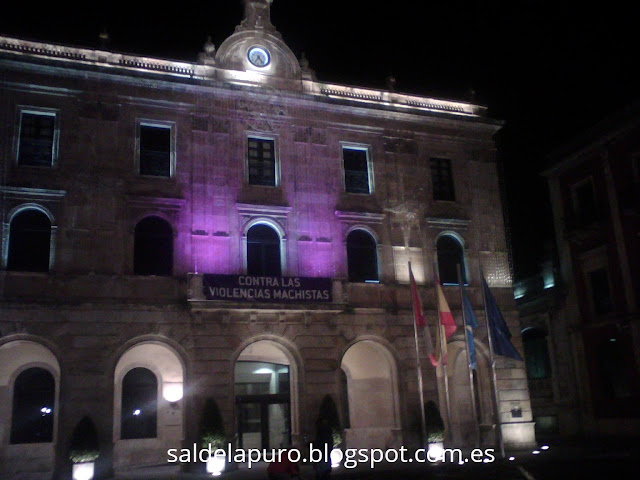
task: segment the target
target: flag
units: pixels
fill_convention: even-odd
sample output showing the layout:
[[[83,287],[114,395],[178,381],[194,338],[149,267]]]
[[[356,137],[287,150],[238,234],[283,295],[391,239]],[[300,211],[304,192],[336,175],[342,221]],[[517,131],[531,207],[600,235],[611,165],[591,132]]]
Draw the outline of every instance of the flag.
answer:
[[[523,359],[511,342],[511,334],[483,275],[482,280],[488,326],[490,330],[491,340],[494,354],[522,361]]]
[[[434,348],[429,329],[426,323],[426,318],[423,312],[421,299],[420,298],[416,282],[412,273],[411,264],[409,261],[408,267],[409,269],[413,311],[415,324],[419,328],[424,329],[425,340],[427,353],[429,356],[433,355]]]
[[[435,366],[442,362],[442,363],[446,363],[447,341],[455,332],[457,328],[455,321],[443,292],[438,278],[436,276],[436,289],[439,314],[438,343],[440,346],[440,356],[430,355],[431,362]]]
[[[474,338],[474,330],[478,325],[476,317],[470,302],[463,285],[461,285],[463,304],[463,311],[467,334],[467,343],[469,355],[469,366],[473,369],[477,369]]]

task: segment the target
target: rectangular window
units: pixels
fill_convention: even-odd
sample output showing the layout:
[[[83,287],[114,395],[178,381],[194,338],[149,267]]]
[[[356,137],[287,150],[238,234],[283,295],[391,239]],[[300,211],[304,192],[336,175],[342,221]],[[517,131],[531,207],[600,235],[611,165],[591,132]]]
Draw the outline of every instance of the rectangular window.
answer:
[[[171,177],[173,173],[173,161],[172,130],[171,125],[154,125],[141,123],[139,126],[139,174],[144,175],[163,177]]]
[[[269,186],[276,187],[276,168],[275,141],[272,139],[248,138],[248,181],[250,185]]]
[[[597,220],[597,211],[594,187],[591,178],[575,185],[573,188],[573,197],[575,218],[578,226],[586,226]]]
[[[591,289],[591,294],[594,310],[597,315],[601,315],[611,312],[613,308],[607,271],[606,268],[599,268],[599,269],[588,272],[588,277]]]
[[[437,201],[455,201],[455,196],[452,171],[451,164],[451,160],[440,158],[430,158],[430,167],[432,179],[433,193],[433,199]]]
[[[368,150],[364,148],[343,147],[343,157],[344,171],[345,191],[348,193],[371,194],[370,177],[368,155]]]
[[[49,167],[55,163],[57,151],[57,130],[56,121],[57,117],[55,112],[35,111],[29,111],[25,110],[20,112],[20,125],[18,151],[18,165]]]

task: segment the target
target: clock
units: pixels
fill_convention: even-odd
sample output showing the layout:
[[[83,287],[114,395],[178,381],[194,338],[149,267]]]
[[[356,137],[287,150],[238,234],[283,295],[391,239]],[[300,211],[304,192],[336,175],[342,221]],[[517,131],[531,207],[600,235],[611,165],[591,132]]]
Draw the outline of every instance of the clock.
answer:
[[[270,56],[268,52],[265,48],[257,46],[253,46],[248,51],[248,59],[252,65],[260,68],[265,67],[270,63]]]

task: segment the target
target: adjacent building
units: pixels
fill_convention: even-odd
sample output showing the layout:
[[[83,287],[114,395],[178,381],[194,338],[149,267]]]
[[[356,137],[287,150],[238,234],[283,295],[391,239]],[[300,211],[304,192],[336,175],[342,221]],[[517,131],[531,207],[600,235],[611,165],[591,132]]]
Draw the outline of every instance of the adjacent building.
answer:
[[[552,365],[547,376],[549,383],[554,385],[554,400],[548,399],[545,409],[557,410],[557,429],[560,434],[600,437],[637,435],[640,426],[637,405],[640,398],[640,383],[639,378],[640,352],[638,297],[640,286],[640,154],[638,104],[634,104],[604,120],[551,155],[552,166],[544,174],[548,180],[552,204],[559,260],[558,278],[553,282],[557,291],[546,307],[539,308],[537,313],[523,323],[523,327],[537,327],[551,341],[550,356]],[[532,397],[537,396],[531,383]],[[534,303],[528,302],[529,310]]]
[[[300,446],[313,437],[321,405],[334,404],[345,447],[419,446],[420,419],[408,261],[417,281],[430,328],[435,337],[436,319],[435,267],[457,322],[461,322],[457,264],[478,317],[483,318],[481,271],[485,276],[513,333],[513,343],[522,351],[508,260],[493,137],[500,126],[480,105],[318,82],[306,62],[297,60],[271,22],[267,0],[246,0],[243,22],[218,48],[207,42],[197,64],[0,37],[0,213],[2,217],[0,292],[0,477],[5,478],[69,478],[69,446],[75,427],[86,418],[96,427],[100,453],[96,466],[97,477],[134,467],[167,463],[167,449],[200,444],[205,406],[214,401],[221,413],[226,439],[241,448]],[[443,378],[424,362],[424,397],[437,403],[448,427],[446,441],[452,445],[476,445],[476,424],[480,425],[481,445],[495,446],[497,424],[509,449],[529,446],[535,442],[524,364],[503,357],[496,360],[499,420],[496,412],[485,327],[476,331],[478,418],[472,418],[463,329],[450,338],[448,376],[450,411],[446,407]]]

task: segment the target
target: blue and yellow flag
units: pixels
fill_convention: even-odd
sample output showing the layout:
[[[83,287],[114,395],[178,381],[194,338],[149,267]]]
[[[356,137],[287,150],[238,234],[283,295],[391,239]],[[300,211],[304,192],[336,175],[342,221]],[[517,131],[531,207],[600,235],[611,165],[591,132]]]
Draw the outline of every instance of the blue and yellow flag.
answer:
[[[488,323],[490,331],[494,354],[522,361],[523,359],[511,342],[511,334],[494,298],[483,275],[482,279],[484,296],[485,296],[485,305]]]
[[[466,326],[469,357],[469,364],[470,368],[475,369],[477,368],[476,359],[474,337],[474,330],[478,325],[476,317],[463,285],[462,288],[461,286],[462,292],[464,316]]]

